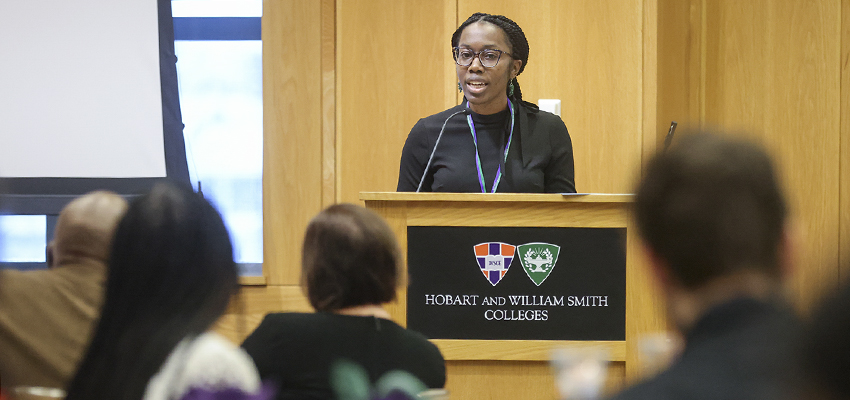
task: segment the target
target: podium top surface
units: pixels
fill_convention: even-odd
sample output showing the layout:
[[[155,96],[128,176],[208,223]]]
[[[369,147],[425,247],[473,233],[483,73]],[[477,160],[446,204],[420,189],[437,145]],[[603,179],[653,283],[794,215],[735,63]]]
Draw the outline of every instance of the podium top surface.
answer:
[[[629,203],[634,201],[634,194],[570,194],[566,195],[558,194],[534,194],[512,193],[436,193],[432,192],[424,193],[402,192],[360,192],[360,200],[369,201],[444,201],[467,202],[567,202],[590,203]]]

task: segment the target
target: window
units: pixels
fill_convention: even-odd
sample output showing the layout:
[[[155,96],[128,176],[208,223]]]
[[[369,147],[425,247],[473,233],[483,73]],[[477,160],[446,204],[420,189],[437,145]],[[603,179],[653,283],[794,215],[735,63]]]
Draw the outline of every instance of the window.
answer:
[[[17,268],[31,268],[38,264],[46,263],[45,249],[47,240],[47,218],[43,215],[1,215],[0,220],[0,263],[15,263]]]
[[[191,179],[197,187],[199,181],[204,195],[219,209],[230,231],[234,246],[234,259],[242,266],[242,275],[262,275],[263,247],[262,220],[262,150],[263,140],[262,117],[262,43],[260,35],[262,4],[261,0],[172,0],[172,13],[174,20],[178,78],[186,148]]]

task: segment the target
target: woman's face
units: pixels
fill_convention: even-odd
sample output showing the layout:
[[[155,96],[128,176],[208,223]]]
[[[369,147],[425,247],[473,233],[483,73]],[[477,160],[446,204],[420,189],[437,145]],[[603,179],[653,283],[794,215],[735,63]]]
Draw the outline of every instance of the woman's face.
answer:
[[[497,65],[491,68],[482,67],[479,57],[474,58],[472,64],[468,66],[456,66],[457,75],[465,96],[470,104],[470,108],[476,113],[488,115],[503,111],[507,106],[507,98],[506,91],[508,83],[516,76],[523,61],[513,59],[509,54],[502,54]],[[461,33],[457,47],[470,49],[475,52],[479,52],[485,49],[494,49],[509,53],[513,50],[504,31],[495,25],[487,22],[480,21],[467,26]]]

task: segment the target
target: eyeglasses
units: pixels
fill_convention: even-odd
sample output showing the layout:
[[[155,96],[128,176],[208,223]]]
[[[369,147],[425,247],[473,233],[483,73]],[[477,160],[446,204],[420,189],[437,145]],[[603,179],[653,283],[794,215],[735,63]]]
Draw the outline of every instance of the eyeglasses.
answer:
[[[505,54],[511,57],[514,57],[510,53],[494,49],[486,49],[475,53],[473,50],[465,48],[453,47],[453,56],[457,65],[465,67],[470,66],[476,57],[478,57],[482,67],[491,68],[495,67],[498,63],[502,54]]]

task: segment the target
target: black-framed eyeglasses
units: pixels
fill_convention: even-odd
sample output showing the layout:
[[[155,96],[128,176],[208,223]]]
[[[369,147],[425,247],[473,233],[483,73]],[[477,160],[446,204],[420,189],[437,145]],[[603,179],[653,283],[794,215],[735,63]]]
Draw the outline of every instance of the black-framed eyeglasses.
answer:
[[[470,66],[476,57],[478,57],[482,67],[491,68],[495,67],[498,63],[502,54],[505,54],[513,58],[516,58],[509,53],[504,51],[493,49],[485,49],[478,52],[465,48],[453,47],[453,56],[457,65],[465,67]]]

